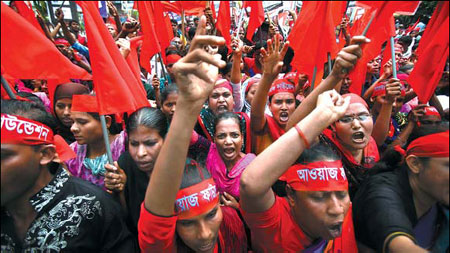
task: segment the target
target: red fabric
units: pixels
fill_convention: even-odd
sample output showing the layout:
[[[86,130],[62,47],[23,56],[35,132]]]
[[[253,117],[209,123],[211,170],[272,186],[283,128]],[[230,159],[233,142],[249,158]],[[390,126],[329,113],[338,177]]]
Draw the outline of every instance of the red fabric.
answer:
[[[342,19],[343,14],[341,11],[343,5],[344,9],[347,2],[343,1],[332,2],[310,1],[305,1],[299,16],[288,38],[291,46],[295,53],[291,65],[301,72],[308,75],[309,81],[311,84],[314,67],[318,67],[315,82],[320,81],[322,76],[318,74],[323,70],[324,63],[328,60],[327,55],[328,51],[331,55],[331,58],[335,58],[339,50],[336,41],[335,29],[337,25]]]
[[[371,96],[373,98],[378,96],[382,96],[386,94],[386,86],[387,82],[379,82],[374,88],[374,90]],[[405,96],[406,94],[405,90],[402,84],[401,95],[401,96]]]
[[[448,14],[449,8],[449,3],[446,1],[443,5],[441,1],[438,5],[433,15],[431,25],[429,24],[426,29],[424,35],[420,41],[418,51],[419,59],[409,77],[408,82],[418,96],[420,103],[427,103],[433,94],[439,81],[441,78],[444,67],[449,54],[449,18]],[[446,11],[446,18],[442,19],[442,11]]]
[[[180,56],[176,54],[172,54],[166,57],[166,61],[167,65],[171,64],[175,64],[177,61],[181,59],[181,56]]]
[[[427,116],[439,116],[437,117],[441,118],[441,116],[437,109],[435,107],[431,106],[428,106],[424,108],[425,114]]]
[[[97,97],[92,95],[86,95],[73,95],[72,98],[72,104],[71,111],[84,112],[98,112],[99,108],[98,107]]]
[[[259,83],[261,79],[259,78],[251,78],[248,82],[247,86],[245,90],[245,94],[247,94],[252,86],[257,83]]]
[[[387,40],[387,43],[383,53],[382,60],[380,67],[380,74],[381,76],[384,72],[384,67],[383,67],[388,61],[392,59],[391,46],[391,42],[389,37]],[[395,29],[395,21],[394,16],[392,16],[389,21],[389,25],[388,36],[393,37],[395,37],[396,34]],[[395,51],[396,53],[397,51],[397,47]]]
[[[164,7],[165,12],[166,11],[170,11],[178,14],[182,14],[183,9],[185,14],[185,15],[198,16],[204,15],[203,14],[206,7],[206,1],[175,1],[177,2],[169,1],[161,1]]]
[[[358,29],[353,30],[353,36],[362,34],[363,31],[375,10],[375,16],[366,35],[372,41],[369,43],[364,45],[363,50],[363,55],[358,61],[354,69],[350,72],[349,77],[352,81],[349,91],[356,94],[361,94],[363,85],[366,77],[366,68],[368,62],[376,57],[380,53],[382,44],[389,39],[389,35],[391,32],[390,24],[392,21],[392,15],[396,12],[402,11],[403,13],[408,12],[414,12],[420,1],[409,1],[405,2],[397,1],[369,1],[359,2],[358,0],[357,5],[362,6],[366,8],[367,15],[358,26]]]
[[[247,33],[246,38],[250,41],[252,41],[252,38],[257,28],[261,26],[261,25],[264,21],[264,9],[262,3],[262,1],[244,1],[243,9],[244,8],[251,7],[249,22],[247,28]]]
[[[252,244],[254,252],[300,252],[308,248],[312,243],[299,226],[292,215],[292,211],[286,199],[276,196],[274,205],[269,209],[263,212],[257,213],[248,213],[241,209],[241,212],[247,224],[252,232]],[[329,243],[329,247],[324,252],[328,253],[335,252],[343,252],[347,253],[358,252],[354,232],[352,217],[352,207],[351,204],[344,220],[342,231],[342,235]]]
[[[274,118],[268,115],[265,115],[266,120],[269,132],[271,137],[273,141],[275,141],[282,135],[286,132],[285,129],[281,128]]]
[[[140,80],[140,74],[141,72],[138,58],[137,49],[141,44],[142,46],[142,40],[143,40],[142,36],[138,36],[131,39],[130,40],[130,52],[127,58],[126,59],[128,65],[132,71],[134,75],[137,80]]]
[[[151,2],[153,9],[154,24],[155,32],[157,36],[161,50],[161,53],[164,60],[165,58],[165,49],[170,45],[170,41],[172,40],[174,36],[172,28],[170,19],[168,15],[164,13],[164,8],[160,1],[151,1]]]
[[[214,19],[215,21],[217,18],[217,16],[215,8],[214,1],[209,1],[210,6],[212,14],[212,16]]]
[[[38,30],[44,35],[46,35],[45,34],[36,18],[35,14],[31,7],[28,6],[25,2],[26,1],[15,1],[14,3],[20,15],[22,16],[29,22]]]
[[[58,38],[54,40],[55,45],[63,45],[69,47],[70,47],[70,45],[68,41],[66,39],[62,38]]]
[[[418,18],[418,19],[414,24],[410,26],[405,30],[405,34],[407,34],[407,35],[412,32],[420,21],[420,18]]]
[[[151,3],[148,1],[138,1],[138,5],[137,5],[139,13],[139,17],[141,24],[142,30],[144,34],[143,37],[143,41],[140,56],[140,63],[143,68],[147,70],[148,73],[151,73],[151,68],[150,61],[153,55],[161,51],[160,45],[155,32],[154,19],[153,9]]]
[[[146,97],[146,93],[140,80],[136,78],[118,49],[114,40],[109,33],[98,11],[97,2],[83,1],[75,1],[83,9],[83,13],[89,45],[92,71],[93,71],[94,87],[98,101],[100,115],[114,114],[120,112],[133,112],[145,106],[150,106]]]
[[[406,151],[408,155],[414,155],[420,157],[449,157],[449,131],[439,133],[427,135],[416,139],[410,143]]]
[[[192,186],[179,190],[176,197],[176,209],[178,213],[178,219],[180,220],[191,219],[197,216],[208,212],[216,206],[219,201],[219,197],[214,180],[210,178]]]
[[[270,89],[269,88],[268,96],[270,97],[276,94],[283,92],[288,92],[294,94],[295,90],[295,88],[293,84],[286,79],[282,78],[284,79],[278,79],[274,81]]]
[[[59,157],[62,161],[66,161],[76,157],[76,155],[60,135],[53,135],[53,131],[46,125],[30,119],[15,115],[3,114],[2,112],[1,117],[1,143],[29,145],[32,146],[48,144],[54,144]]]
[[[224,38],[228,47],[231,43],[230,29],[231,31],[231,20],[230,9],[230,5],[229,1],[221,1],[220,4],[219,8],[219,12],[216,25],[217,30],[220,31],[221,34]]]
[[[70,78],[81,79],[91,79],[91,75],[83,69],[75,65],[58,50],[52,42],[16,12],[2,2],[1,7],[1,63],[2,73],[6,79],[12,79],[16,78],[25,79],[49,79],[66,80]]]
[[[287,182],[294,190],[299,191],[348,191],[348,182],[341,160],[336,161],[328,162],[322,161],[310,163],[305,165],[303,164],[296,164],[290,167],[283,176],[283,180]]]
[[[348,94],[344,94],[343,96],[344,100],[346,97],[350,97],[350,104],[358,103],[363,104],[369,111],[369,107],[365,100],[361,97],[355,94],[351,93],[346,93]]]
[[[362,165],[360,162],[356,161],[352,154],[352,153],[342,146],[339,140],[336,135],[333,131],[329,129],[324,129],[323,133],[327,138],[333,142],[333,143],[340,151],[346,158],[348,161],[355,165],[361,165],[366,168],[372,168],[375,164],[375,163],[379,161],[380,158],[377,144],[376,143],[372,136],[370,136],[370,140],[367,146],[364,148],[363,153],[363,160]]]

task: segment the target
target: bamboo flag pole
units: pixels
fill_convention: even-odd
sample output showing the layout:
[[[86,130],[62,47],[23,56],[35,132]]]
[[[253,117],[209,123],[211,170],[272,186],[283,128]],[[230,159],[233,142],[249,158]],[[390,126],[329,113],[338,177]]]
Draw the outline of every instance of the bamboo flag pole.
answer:
[[[313,75],[311,81],[312,81],[311,84],[311,90],[314,90],[314,85],[317,73],[317,68],[318,67],[314,66]]]
[[[11,88],[7,82],[4,78],[5,77],[1,76],[1,83],[3,87],[7,93],[10,98],[12,99],[16,99],[16,95],[13,92]]]
[[[109,140],[108,128],[107,130],[105,115],[100,115],[100,118],[102,129],[104,141],[109,164],[113,165],[113,159],[111,150]]]

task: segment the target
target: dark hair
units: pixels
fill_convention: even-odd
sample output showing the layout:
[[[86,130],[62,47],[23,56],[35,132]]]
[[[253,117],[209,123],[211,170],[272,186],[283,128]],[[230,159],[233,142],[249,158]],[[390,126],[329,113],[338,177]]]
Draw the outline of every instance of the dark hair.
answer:
[[[73,19],[69,21],[69,25],[72,25],[72,23],[75,23],[79,25],[80,24],[77,20]]]
[[[178,95],[178,87],[176,85],[172,84],[167,86],[162,90],[160,97],[161,97],[161,107],[167,99],[170,94],[177,93]]]
[[[188,35],[191,40],[194,38],[196,32],[196,28],[195,27],[191,27],[188,32]]]
[[[399,69],[399,72],[407,73],[405,72],[414,68],[414,64],[407,64],[403,66],[402,65]]]
[[[181,181],[180,189],[183,189],[192,186],[201,182],[207,179],[211,178],[211,175],[204,165],[199,163],[193,159],[187,158],[183,174],[182,183]]]
[[[223,77],[231,71],[232,67],[232,62],[227,62],[225,67],[224,67],[220,69],[219,70],[219,71],[222,75]]]
[[[122,125],[117,123],[115,117],[115,115],[111,114],[107,116],[110,116],[111,118],[111,124],[109,128],[110,133],[114,135],[117,134],[119,134],[122,130]],[[87,112],[88,114],[92,116],[95,120],[100,121],[100,117],[99,113],[95,112]]]
[[[164,139],[167,133],[168,129],[168,124],[165,116],[159,109],[147,107],[145,107],[138,110],[132,114],[128,119],[126,124],[126,128],[128,135],[133,131],[136,130],[139,126],[143,126],[147,128],[151,128],[157,130],[159,135]]]
[[[370,170],[371,174],[375,174],[386,171],[390,171],[394,170],[398,168],[403,168],[407,169],[407,165],[404,161],[404,157],[399,152],[394,149],[394,147],[389,147],[383,154],[379,162],[376,164],[372,170]],[[448,131],[448,124],[443,122],[437,125],[426,125],[424,124],[419,127],[414,128],[413,132],[411,134],[408,139],[407,144],[403,147],[406,149],[411,142],[421,137],[432,134]],[[429,161],[429,157],[418,157],[421,162],[425,164]]]
[[[26,92],[17,92],[17,95],[23,98],[26,98],[30,100],[31,102],[39,104],[45,107],[44,103],[42,101],[39,97],[32,93]]]
[[[240,120],[239,115],[233,112],[225,112],[216,116],[214,122],[214,127],[215,125],[214,131],[215,133],[217,125],[221,122],[221,121],[229,119],[233,119],[239,127],[241,133],[243,132],[240,125]]]

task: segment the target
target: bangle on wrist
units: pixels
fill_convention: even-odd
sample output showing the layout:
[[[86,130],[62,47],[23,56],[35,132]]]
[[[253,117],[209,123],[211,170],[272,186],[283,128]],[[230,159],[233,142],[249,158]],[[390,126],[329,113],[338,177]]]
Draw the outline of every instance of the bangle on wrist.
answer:
[[[309,149],[310,147],[310,145],[306,137],[300,128],[299,125],[295,125],[295,128],[300,137],[303,141],[306,147],[306,149]]]

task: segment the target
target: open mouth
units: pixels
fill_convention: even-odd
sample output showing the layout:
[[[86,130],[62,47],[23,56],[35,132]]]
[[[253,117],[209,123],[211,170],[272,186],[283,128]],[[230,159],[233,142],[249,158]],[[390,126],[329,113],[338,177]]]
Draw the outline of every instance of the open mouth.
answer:
[[[335,224],[334,224],[330,226],[328,226],[328,230],[332,238],[336,238],[340,236],[342,232],[342,224],[344,223],[340,222]]]
[[[216,244],[212,242],[208,242],[210,243],[205,244],[201,246],[200,246],[198,250],[201,252],[204,252],[209,251],[213,249],[215,245]]]
[[[365,134],[363,132],[359,131],[352,134],[352,141],[359,144],[365,142]]]
[[[226,105],[220,105],[217,107],[217,111],[220,112],[224,112],[228,111],[228,109]]]
[[[286,112],[281,112],[280,115],[280,121],[283,122],[283,123],[288,121],[289,119],[289,114]]]
[[[227,157],[233,157],[235,153],[235,148],[225,148],[223,151],[224,155]]]

